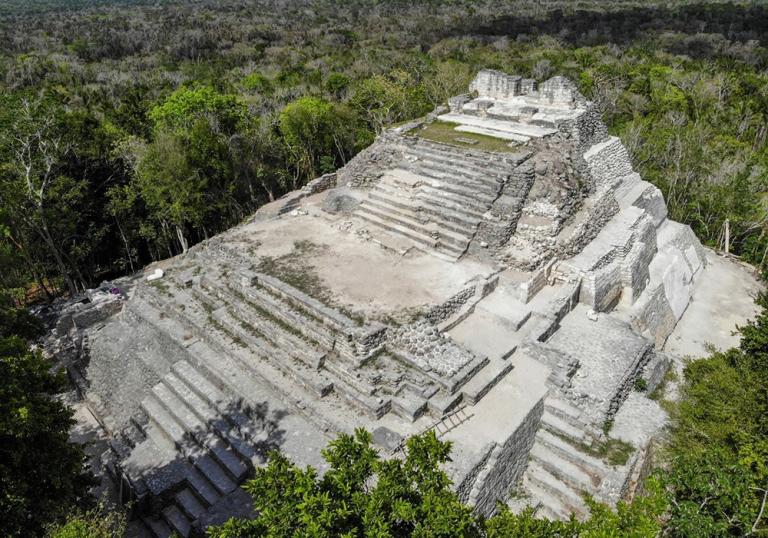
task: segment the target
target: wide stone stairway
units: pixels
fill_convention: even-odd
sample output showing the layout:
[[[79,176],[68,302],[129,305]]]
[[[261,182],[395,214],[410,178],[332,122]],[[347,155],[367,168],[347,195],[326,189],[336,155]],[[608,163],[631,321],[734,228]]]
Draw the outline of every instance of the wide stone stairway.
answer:
[[[421,140],[417,144],[405,145],[400,166],[387,171],[370,192],[357,211],[357,216],[378,227],[406,237],[422,248],[432,249],[452,259],[457,259],[463,255],[474,235],[481,220],[496,199],[515,166],[512,162],[456,147]]]
[[[580,417],[581,412],[574,406],[556,396],[550,395],[545,401],[545,410],[530,453],[530,462],[524,475],[523,485],[532,498],[537,499],[539,504],[537,514],[552,519],[568,519],[572,513],[579,518],[587,517],[589,510],[584,500],[584,494],[597,494],[606,478],[612,472],[607,464],[599,459],[586,453],[583,449],[600,440],[600,433],[583,421]]]

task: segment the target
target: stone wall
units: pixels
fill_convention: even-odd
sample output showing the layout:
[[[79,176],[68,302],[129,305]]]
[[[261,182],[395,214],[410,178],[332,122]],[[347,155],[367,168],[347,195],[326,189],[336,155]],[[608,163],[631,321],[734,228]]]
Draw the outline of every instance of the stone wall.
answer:
[[[610,137],[605,141],[594,145],[584,153],[584,158],[587,164],[590,178],[596,189],[610,188],[624,177],[633,173],[631,160],[625,147],[618,137]]]
[[[579,91],[575,84],[570,79],[560,76],[555,76],[542,83],[539,88],[539,95],[541,99],[551,104],[566,105],[573,107],[586,105],[586,101]]]
[[[527,196],[534,181],[533,164],[528,159],[514,169],[499,196],[494,202],[485,219],[479,224],[473,240],[469,245],[468,254],[480,254],[483,249],[494,253],[504,246],[515,232],[520,215]]]
[[[488,518],[496,512],[497,501],[508,499],[511,487],[520,480],[528,463],[528,455],[534,443],[536,433],[539,428],[544,409],[543,397],[532,409],[520,425],[503,445],[498,446],[493,450],[484,467],[478,474],[468,501],[475,506],[475,510]]]
[[[381,135],[368,147],[360,152],[343,167],[336,171],[338,185],[347,186],[355,188],[368,188],[377,182],[386,171],[394,167],[402,158],[402,153],[397,146],[397,141],[401,138],[398,134],[390,130]]]
[[[665,294],[663,283],[657,282],[650,285],[642,296],[633,306],[633,313],[631,319],[631,324],[638,332],[653,339],[657,347],[661,347],[670,333],[674,330],[677,320]]]
[[[490,442],[480,451],[481,457],[469,470],[462,478],[456,488],[456,492],[461,502],[467,505],[478,477],[485,468],[489,460],[493,454],[498,448],[498,444],[494,442]]]
[[[485,97],[495,99],[508,99],[515,96],[520,95],[522,77],[515,75],[510,75],[494,70],[481,70],[470,84],[470,91],[477,92],[479,97]]]
[[[644,210],[653,217],[655,225],[658,226],[666,219],[668,210],[661,191],[655,186],[648,184],[648,188],[634,201],[633,205]]]
[[[649,283],[646,290],[632,307],[630,317],[632,326],[660,346],[664,343],[689,304],[695,281],[706,260],[703,248],[690,227],[670,221],[666,221],[658,230],[658,252],[649,266]]]
[[[639,355],[636,359],[631,368],[627,370],[624,378],[618,389],[609,403],[605,418],[606,422],[612,420],[632,390],[634,390],[636,380],[640,377],[647,364],[651,361],[654,356],[653,344],[649,342],[645,352]]]
[[[309,195],[316,194],[335,187],[337,182],[337,176],[336,172],[325,174],[308,182],[301,190]]]
[[[638,225],[635,236],[635,242],[629,252],[622,261],[622,283],[632,302],[636,300],[644,290],[650,280],[649,267],[657,251],[656,229],[650,217],[646,216]]]
[[[560,258],[564,259],[573,256],[582,251],[587,244],[592,241],[619,210],[619,206],[611,190],[605,190],[601,193],[597,194],[590,206],[581,210],[586,213],[563,240],[558,243],[556,253]],[[577,214],[574,218],[579,218]]]
[[[441,304],[434,307],[424,316],[426,320],[433,324],[437,324],[445,320],[456,313],[471,298],[476,294],[476,287],[473,285],[462,290]]]
[[[589,272],[583,277],[581,288],[580,302],[590,305],[597,311],[607,311],[612,309],[617,303],[621,295],[622,290],[621,277],[621,265],[616,261],[614,261],[605,266]]]
[[[123,307],[123,301],[118,295],[108,296],[105,294],[100,294],[94,302],[86,303],[76,303],[67,307],[62,313],[56,323],[56,335],[63,336],[73,329],[85,329],[104,321],[121,311]]]

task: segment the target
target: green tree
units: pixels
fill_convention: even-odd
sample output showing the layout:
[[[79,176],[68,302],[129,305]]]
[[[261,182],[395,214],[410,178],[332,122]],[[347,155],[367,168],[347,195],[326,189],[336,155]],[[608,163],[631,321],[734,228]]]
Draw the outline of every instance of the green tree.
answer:
[[[470,508],[462,505],[450,487],[450,481],[440,466],[448,460],[450,445],[437,440],[433,433],[408,439],[404,459],[381,460],[377,452],[370,446],[371,435],[363,430],[357,430],[354,436],[341,435],[322,453],[330,468],[321,479],[313,468],[300,469],[276,452],[271,455],[267,467],[257,470],[254,478],[246,484],[246,490],[253,496],[255,509],[259,516],[254,520],[231,520],[222,526],[209,529],[209,537],[218,538],[261,536],[283,537],[304,536],[330,537],[347,536],[398,536],[429,537],[480,536],[480,527]]]
[[[81,448],[68,442],[69,430],[73,424],[72,411],[52,396],[65,386],[64,377],[51,374],[49,361],[45,360],[39,351],[31,351],[26,343],[18,337],[0,338],[0,377],[4,380],[0,387],[0,532],[3,536],[22,537],[41,535],[45,525],[68,514],[72,506],[86,504],[88,487],[92,484],[91,477],[84,470],[84,456]]]
[[[68,516],[65,522],[49,528],[46,534],[47,538],[123,538],[126,528],[126,516],[120,511],[108,511],[101,507],[95,509]]]
[[[189,244],[184,230],[186,226],[195,226],[201,223],[206,211],[205,199],[206,179],[190,163],[183,140],[173,132],[161,130],[155,134],[155,139],[145,150],[139,161],[137,169],[137,178],[138,189],[153,218],[159,223],[164,231],[172,227],[182,251],[186,253]]]
[[[280,131],[293,157],[297,173],[294,183],[294,189],[298,184],[298,179],[309,179],[315,177],[318,171],[328,172],[333,170],[337,156],[343,158],[349,150],[346,134],[350,130],[341,113],[332,103],[316,97],[303,97],[286,105],[280,114],[279,124]],[[328,163],[321,168],[323,162]]]
[[[183,87],[175,91],[162,102],[150,110],[149,117],[154,123],[156,129],[171,130],[182,137],[187,134],[201,117],[205,117],[216,123],[219,131],[227,133],[236,132],[241,122],[245,120],[247,111],[244,105],[238,97],[233,95],[222,94],[209,86]]]
[[[472,508],[461,504],[442,466],[449,460],[450,443],[439,441],[432,432],[408,439],[402,459],[398,457],[383,460],[370,444],[371,434],[359,429],[354,436],[341,435],[322,453],[330,468],[321,479],[314,468],[298,468],[278,453],[273,453],[266,467],[258,470],[245,489],[253,496],[257,518],[252,520],[232,519],[223,525],[207,530],[211,538],[285,537],[302,536],[333,537],[414,537],[561,538],[565,537],[602,538],[654,538],[661,531],[667,500],[660,481],[653,479],[646,484],[646,493],[630,503],[620,503],[616,510],[588,499],[592,514],[587,521],[552,521],[537,518],[531,508],[517,515],[501,504],[498,514],[487,520],[475,514]]]

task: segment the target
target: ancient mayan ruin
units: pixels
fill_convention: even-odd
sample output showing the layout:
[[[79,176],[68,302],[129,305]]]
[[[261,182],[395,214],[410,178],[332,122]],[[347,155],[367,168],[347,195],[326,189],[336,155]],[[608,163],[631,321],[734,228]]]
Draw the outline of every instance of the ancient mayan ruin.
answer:
[[[468,91],[423,119],[389,129],[344,167],[261,209],[247,222],[160,264],[162,279],[135,277],[124,282],[125,297],[94,292],[91,301],[70,306],[59,320],[53,345],[66,360],[69,376],[111,440],[100,461],[124,501],[132,501],[148,535],[166,538],[173,530],[186,537],[229,516],[250,513],[250,500],[239,486],[274,447],[299,464],[323,468],[320,450],[337,434],[361,426],[370,430],[381,453],[396,458],[405,438],[429,429],[453,443],[453,461],[448,470],[461,499],[486,515],[494,512],[497,500],[537,507],[541,515],[557,518],[587,514],[582,491],[609,503],[631,495],[645,463],[649,439],[641,435],[623,462],[608,462],[596,447],[609,447],[627,409],[645,406],[670,364],[661,348],[685,312],[697,280],[707,269],[707,253],[688,226],[669,220],[661,192],[638,175],[622,142],[608,133],[598,113],[569,80],[557,76],[542,83],[489,70],[479,72]]]

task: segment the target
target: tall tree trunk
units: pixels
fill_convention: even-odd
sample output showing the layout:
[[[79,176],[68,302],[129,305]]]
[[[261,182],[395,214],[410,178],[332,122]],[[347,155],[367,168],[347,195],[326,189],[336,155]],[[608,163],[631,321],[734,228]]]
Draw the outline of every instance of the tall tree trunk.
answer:
[[[54,257],[58,271],[64,279],[71,297],[74,297],[77,293],[77,288],[75,283],[71,276],[58,248],[49,231],[45,217],[42,214],[42,210],[40,215],[41,225],[40,232],[43,239],[49,248]]]
[[[45,284],[44,279],[38,271],[32,258],[29,253],[21,242],[15,240],[11,233],[8,235],[9,239],[21,253],[27,267],[33,278],[44,292],[49,303],[53,300],[53,296],[51,292]]]
[[[178,239],[182,249],[182,253],[184,253],[185,254],[188,250],[188,243],[186,238],[185,237],[182,229],[181,226],[176,225],[175,227]]]
[[[116,217],[115,221],[117,226],[126,251],[126,256],[127,256],[130,268],[132,274],[135,273],[135,268],[133,262],[129,243],[120,223]]]

